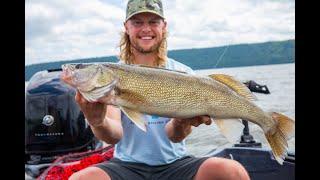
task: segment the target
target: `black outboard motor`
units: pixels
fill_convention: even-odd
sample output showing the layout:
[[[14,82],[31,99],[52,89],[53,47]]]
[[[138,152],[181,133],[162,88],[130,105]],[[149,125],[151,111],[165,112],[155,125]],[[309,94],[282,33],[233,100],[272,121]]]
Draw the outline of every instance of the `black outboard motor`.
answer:
[[[79,107],[75,101],[75,89],[61,81],[60,78],[61,69],[59,70],[47,71],[41,71],[35,74],[30,80],[26,89],[25,100],[25,166],[27,174],[33,177],[37,176],[56,159],[57,156],[63,155],[75,152],[81,152],[95,149],[102,147],[102,143],[95,138],[90,128],[85,120],[84,116]]]
[[[270,92],[267,86],[265,85],[261,85],[252,80],[248,81],[243,83],[253,92],[268,94],[270,94]]]

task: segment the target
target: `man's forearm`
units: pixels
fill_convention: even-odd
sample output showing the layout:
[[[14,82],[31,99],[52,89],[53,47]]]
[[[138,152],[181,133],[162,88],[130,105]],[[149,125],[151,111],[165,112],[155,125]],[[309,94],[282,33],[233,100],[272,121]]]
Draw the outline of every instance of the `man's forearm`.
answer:
[[[186,123],[186,124],[177,123],[176,121],[177,121],[176,119],[172,119],[172,120],[168,122],[165,129],[169,139],[173,142],[179,142],[181,141],[191,133],[192,129],[191,130],[191,125]]]
[[[101,126],[91,126],[91,128],[96,137],[101,140],[107,143],[108,144],[116,144],[122,137],[122,127],[120,123],[114,120],[107,117],[106,118]]]

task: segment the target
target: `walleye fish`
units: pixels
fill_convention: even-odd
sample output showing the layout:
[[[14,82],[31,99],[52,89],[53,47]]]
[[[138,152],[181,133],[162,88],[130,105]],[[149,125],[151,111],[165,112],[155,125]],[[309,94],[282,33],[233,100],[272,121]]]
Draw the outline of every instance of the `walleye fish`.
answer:
[[[93,63],[89,64],[64,64],[61,78],[68,84],[78,89],[85,99],[91,102],[100,101],[117,106],[140,128],[146,132],[146,124],[143,118],[143,113],[156,115],[165,117],[188,118],[203,115],[209,115],[218,126],[223,134],[230,140],[234,142],[236,137],[235,132],[242,132],[238,125],[243,126],[239,119],[247,120],[260,126],[264,132],[276,160],[282,164],[288,149],[287,140],[294,135],[295,124],[293,120],[286,116],[276,112],[265,112],[252,102],[256,98],[245,85],[231,76],[220,74],[214,74],[207,77],[198,76],[176,71],[159,68],[148,67],[137,65],[131,65],[112,63]]]

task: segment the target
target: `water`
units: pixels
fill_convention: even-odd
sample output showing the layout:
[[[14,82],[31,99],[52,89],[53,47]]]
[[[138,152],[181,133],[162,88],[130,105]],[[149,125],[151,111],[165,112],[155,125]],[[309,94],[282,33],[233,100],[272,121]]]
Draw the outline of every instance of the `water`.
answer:
[[[283,114],[295,120],[295,63],[292,64],[269,65],[229,68],[202,70],[195,71],[200,75],[217,74],[221,73],[231,75],[242,81],[253,80],[259,84],[267,86],[271,94],[254,93],[259,100],[254,102],[265,111],[275,111]],[[194,127],[192,132],[186,139],[187,151],[191,154],[198,156],[204,155],[211,150],[217,148],[230,147],[233,145],[228,142],[226,138],[221,134],[216,125],[213,122],[210,126],[202,125],[198,127]],[[265,138],[262,130],[256,125],[249,122],[249,127],[251,135],[254,137],[256,141],[261,142],[264,148],[270,148]],[[295,136],[289,140],[289,151],[295,152]]]

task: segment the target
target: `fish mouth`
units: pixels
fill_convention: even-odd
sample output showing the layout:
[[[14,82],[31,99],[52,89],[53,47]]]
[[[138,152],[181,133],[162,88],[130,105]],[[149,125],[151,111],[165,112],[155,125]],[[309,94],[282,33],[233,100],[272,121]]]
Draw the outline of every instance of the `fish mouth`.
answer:
[[[63,65],[62,66],[62,71],[60,77],[63,81],[71,85],[75,84],[72,82],[73,72],[71,69],[73,69],[72,66],[67,65],[69,64],[65,64]]]
[[[62,67],[62,74],[64,77],[68,77],[72,76],[75,69],[75,65],[71,64],[63,64]]]

